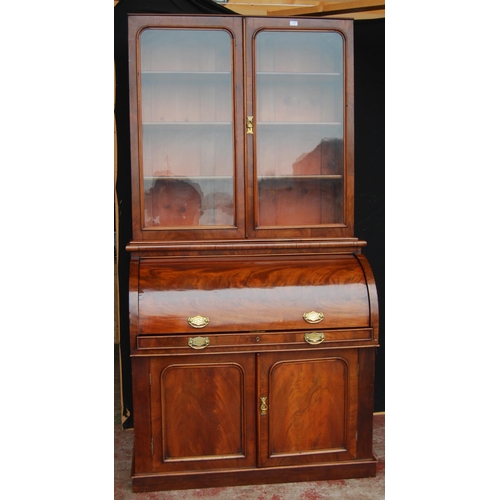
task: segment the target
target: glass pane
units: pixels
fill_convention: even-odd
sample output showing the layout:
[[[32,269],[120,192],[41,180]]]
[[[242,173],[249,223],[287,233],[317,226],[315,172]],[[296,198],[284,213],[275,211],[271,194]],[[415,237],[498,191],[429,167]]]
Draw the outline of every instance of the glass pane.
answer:
[[[285,32],[261,31],[256,38],[256,125],[259,226],[307,226],[344,223],[344,134],[343,39],[340,34],[332,32]]]
[[[234,184],[232,66],[232,39],[228,32],[222,30],[148,29],[142,32],[140,40],[141,54],[142,169],[144,196],[144,226],[158,228],[205,226],[235,226]]]

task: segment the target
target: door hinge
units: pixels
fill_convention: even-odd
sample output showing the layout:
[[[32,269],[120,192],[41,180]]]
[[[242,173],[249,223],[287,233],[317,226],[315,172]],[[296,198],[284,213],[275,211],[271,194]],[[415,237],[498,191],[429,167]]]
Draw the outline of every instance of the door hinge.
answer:
[[[152,437],[151,439],[151,455],[155,454],[154,453],[154,442]]]
[[[149,373],[149,381],[150,387],[152,384],[152,380],[151,373]]]

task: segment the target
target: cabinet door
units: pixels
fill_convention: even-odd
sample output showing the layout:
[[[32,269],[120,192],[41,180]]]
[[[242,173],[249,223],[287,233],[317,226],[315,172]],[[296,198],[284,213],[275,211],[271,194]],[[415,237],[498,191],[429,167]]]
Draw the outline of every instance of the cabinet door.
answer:
[[[356,441],[358,382],[358,353],[356,349],[339,350],[293,353],[271,353],[258,355],[258,395],[260,406],[258,410],[259,448],[259,466],[277,466],[312,463],[351,459],[356,457]]]
[[[256,466],[255,439],[255,362],[253,354],[240,354],[229,357],[224,355],[218,356],[203,355],[158,357],[151,360],[151,403],[153,471],[160,472]]]
[[[238,136],[242,134],[242,58],[241,19],[225,18],[210,19],[198,17],[161,17],[135,16],[130,18],[131,90],[131,121],[134,222],[134,238],[148,240],[158,239],[167,240],[241,237],[244,233],[244,218],[242,146]]]
[[[247,72],[253,76],[247,98],[247,111],[253,118],[253,128],[247,135],[251,176],[249,181],[250,217],[252,221],[249,231],[253,237],[311,237],[352,236],[352,119],[352,93],[347,92],[352,85],[352,48],[351,25],[345,21],[291,19],[247,19],[248,27],[246,41],[247,55]]]

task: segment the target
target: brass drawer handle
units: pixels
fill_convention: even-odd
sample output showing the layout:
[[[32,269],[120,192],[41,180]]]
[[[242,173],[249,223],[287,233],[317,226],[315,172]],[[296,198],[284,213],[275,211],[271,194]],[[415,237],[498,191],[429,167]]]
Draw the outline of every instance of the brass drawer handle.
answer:
[[[321,343],[325,340],[325,336],[324,333],[318,332],[309,332],[304,335],[304,340],[308,343],[312,345],[317,345]]]
[[[321,322],[324,318],[324,314],[321,312],[311,311],[303,314],[303,319],[307,322],[313,324]]]
[[[202,328],[206,327],[209,323],[209,319],[210,318],[198,315],[196,316],[189,317],[188,316],[187,321],[190,326],[194,328]]]
[[[198,337],[194,338],[190,338],[188,342],[189,347],[193,348],[194,349],[203,349],[210,345],[210,341],[208,337]]]

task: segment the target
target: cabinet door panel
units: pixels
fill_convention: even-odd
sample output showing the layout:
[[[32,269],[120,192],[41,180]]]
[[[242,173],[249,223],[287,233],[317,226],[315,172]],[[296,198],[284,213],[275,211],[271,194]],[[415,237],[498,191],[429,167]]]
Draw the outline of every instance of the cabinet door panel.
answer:
[[[292,24],[285,19],[274,23],[264,19],[247,19],[246,42],[247,52],[253,56],[246,59],[247,70],[253,77],[247,90],[247,113],[253,116],[254,129],[247,137],[249,175],[249,221],[248,234],[254,238],[285,237],[348,237],[352,235],[352,182],[353,160],[349,152],[353,146],[352,127],[352,96],[348,91],[352,83],[352,63],[349,57],[352,46],[352,35],[348,23],[313,23],[309,20],[302,19]]]
[[[176,240],[241,238],[245,232],[244,207],[243,151],[239,144],[243,133],[242,62],[242,19],[220,18],[213,21],[181,16],[173,18],[149,16],[131,16],[129,23],[131,63],[130,61],[132,196],[135,240]]]
[[[266,397],[267,411],[260,410],[259,423],[261,441],[260,458],[260,465],[287,465],[319,462],[327,460],[344,460],[356,457],[357,379],[358,354],[356,350],[339,350],[293,354],[259,354],[259,398]]]
[[[152,370],[151,395],[152,399],[153,459],[154,471],[173,471],[178,470],[246,466],[255,464],[254,425],[253,395],[254,391],[254,359],[252,355],[237,355],[230,358],[213,356],[190,356],[183,358],[166,357],[152,359]]]

